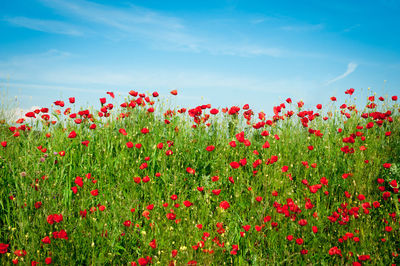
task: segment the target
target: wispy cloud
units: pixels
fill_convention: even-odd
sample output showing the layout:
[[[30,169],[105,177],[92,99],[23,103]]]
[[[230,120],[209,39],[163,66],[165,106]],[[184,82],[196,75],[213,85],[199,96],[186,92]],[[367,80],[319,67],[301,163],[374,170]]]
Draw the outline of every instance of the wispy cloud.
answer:
[[[154,38],[160,35],[172,35],[183,34],[184,27],[182,23],[178,18],[170,16],[165,16],[151,10],[132,5],[130,5],[124,9],[82,0],[75,1],[55,0],[39,0],[45,5],[55,10],[65,16],[67,16],[79,22],[85,21],[94,24],[105,26],[104,30],[118,30],[119,33],[132,34],[140,34],[141,37],[146,36]]]
[[[314,31],[318,31],[324,29],[324,25],[322,24],[316,24],[314,25],[308,24],[306,25],[290,25],[279,27],[283,30],[286,31],[299,32]]]
[[[343,32],[349,32],[354,30],[360,27],[362,25],[360,24],[356,24],[354,25],[353,25],[344,29]]]
[[[153,25],[160,27],[167,28],[171,30],[176,29],[182,29],[184,26],[178,18],[170,16],[166,16],[154,11],[131,4],[124,9],[83,0],[72,1],[60,0],[39,0],[44,4],[49,7],[54,9],[63,14],[73,16],[78,18],[109,25],[124,30],[129,30],[140,25]]]
[[[84,34],[76,27],[68,23],[63,22],[54,20],[49,20],[39,19],[24,17],[7,17],[2,19],[15,26],[20,27],[27,28],[32,30],[50,33],[60,34],[74,36],[80,36]]]
[[[87,27],[93,27],[93,31],[101,32],[101,37],[108,36],[109,39],[117,40],[126,39],[132,39],[147,43],[149,47],[154,49],[187,51],[196,53],[203,52],[214,54],[241,56],[270,56],[274,57],[281,56],[284,51],[280,48],[253,43],[250,45],[221,38],[217,41],[211,36],[205,35],[187,26],[184,20],[174,16],[165,15],[150,9],[139,7],[135,5],[129,5],[125,8],[121,8],[92,2],[84,0],[73,1],[59,0],[40,0],[44,5],[73,20],[77,23],[84,21]]]
[[[220,72],[201,70],[152,68],[145,69],[137,66],[128,68],[113,66],[80,65],[69,59],[75,56],[64,51],[50,50],[43,53],[22,55],[13,57],[5,61],[0,62],[0,73],[4,73],[0,78],[0,82],[13,91],[20,89],[27,91],[50,91],[54,92],[100,93],[106,88],[167,88],[206,89],[212,90],[217,89],[228,91],[243,89],[250,91],[255,91],[272,93],[276,92],[276,88],[280,88],[280,92],[285,91],[292,92],[293,84],[282,80],[274,81],[262,77],[243,75],[237,75]],[[5,74],[10,74],[10,82],[3,78]],[[254,51],[254,53],[260,53],[266,51]]]
[[[266,22],[266,18],[254,18],[256,19],[252,19],[251,18],[250,23],[255,24],[259,24],[264,22],[265,20]]]
[[[347,68],[346,72],[328,81],[326,84],[327,85],[331,84],[346,77],[355,71],[358,66],[359,65],[353,62],[350,62],[347,67]]]
[[[38,106],[32,106],[29,108],[18,108],[20,107],[9,109],[11,110],[6,110],[6,114],[5,114],[8,121],[12,123],[13,122],[20,118],[24,118],[26,113],[29,112],[33,111],[37,109],[38,109],[42,108]]]
[[[204,48],[213,54],[236,55],[246,57],[258,56],[262,56],[279,57],[285,54],[285,50],[278,48],[273,48],[265,47],[257,45],[252,45],[244,44],[240,45],[222,44],[215,44],[215,45]]]

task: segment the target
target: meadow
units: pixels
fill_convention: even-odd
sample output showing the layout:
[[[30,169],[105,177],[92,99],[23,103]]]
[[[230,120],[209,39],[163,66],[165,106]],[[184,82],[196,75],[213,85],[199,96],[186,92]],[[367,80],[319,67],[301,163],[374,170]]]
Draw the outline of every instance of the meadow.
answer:
[[[76,108],[74,97],[56,100],[53,105],[29,112],[16,121],[1,120],[0,128],[0,264],[105,265],[278,265],[282,264],[309,265],[387,265],[400,263],[399,202],[398,191],[400,179],[400,109],[396,95],[376,95],[369,91],[363,105],[356,100],[358,90],[348,89],[342,91],[347,100],[340,102],[333,96],[323,105],[309,106],[304,101],[286,98],[269,113],[255,112],[249,105],[220,108],[204,104],[193,108],[180,108],[169,104],[179,94],[175,89],[168,95],[131,91],[119,99],[111,92],[99,96],[98,106],[90,109]]]

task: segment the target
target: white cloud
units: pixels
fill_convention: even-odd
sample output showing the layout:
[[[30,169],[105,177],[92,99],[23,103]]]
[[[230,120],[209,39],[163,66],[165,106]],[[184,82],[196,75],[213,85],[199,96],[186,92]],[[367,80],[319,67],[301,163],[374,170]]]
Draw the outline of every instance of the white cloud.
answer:
[[[24,17],[8,17],[3,19],[5,21],[15,26],[22,27],[38,31],[59,34],[75,36],[80,36],[84,34],[74,26],[60,21],[50,20],[39,19]]]
[[[289,93],[294,91],[300,80],[287,81],[248,75],[238,75],[202,70],[153,68],[149,69],[134,67],[127,68],[116,66],[103,66],[68,64],[66,60],[74,56],[67,52],[56,50],[50,50],[44,53],[20,55],[13,57],[6,61],[0,62],[0,86],[6,87],[15,92],[20,89],[24,91],[52,91],[94,94],[102,93],[110,88],[117,88],[121,90],[128,88],[168,88],[203,89],[218,89],[227,91],[243,89],[250,91],[269,92],[274,93],[279,88]],[[274,53],[274,51],[260,50],[254,49],[253,53]],[[237,54],[245,52],[236,50]],[[4,79],[8,73],[8,80]],[[119,91],[113,89],[115,93]]]
[[[307,24],[305,25],[289,25],[280,27],[282,30],[296,32],[314,31],[318,31],[324,29],[324,25],[322,24],[317,24],[313,25],[311,24]]]
[[[194,52],[196,53],[205,52],[212,54],[217,54],[239,56],[269,56],[276,57],[284,55],[284,51],[280,48],[257,44],[251,41],[252,45],[246,43],[222,39],[215,40],[220,36],[214,38],[210,36],[202,34],[192,28],[187,27],[182,19],[172,16],[162,14],[149,9],[131,5],[124,9],[83,0],[76,1],[54,0],[40,0],[43,4],[79,23],[85,22],[85,25],[94,27],[92,32],[101,32],[101,37],[105,37],[114,40],[133,39],[149,43],[151,47],[163,50],[174,50]]]
[[[1,114],[2,118],[6,120],[9,123],[13,123],[20,118],[25,118],[25,114],[32,111],[39,109],[41,108],[37,106],[32,106],[29,108],[18,108],[20,107],[15,108],[5,109],[1,110],[2,113]]]
[[[349,32],[354,30],[360,27],[362,25],[360,24],[356,24],[354,25],[353,25],[344,29],[343,32]]]
[[[331,84],[346,77],[355,71],[358,66],[359,65],[353,62],[350,62],[347,67],[347,68],[346,72],[328,81],[326,84],[327,85]]]

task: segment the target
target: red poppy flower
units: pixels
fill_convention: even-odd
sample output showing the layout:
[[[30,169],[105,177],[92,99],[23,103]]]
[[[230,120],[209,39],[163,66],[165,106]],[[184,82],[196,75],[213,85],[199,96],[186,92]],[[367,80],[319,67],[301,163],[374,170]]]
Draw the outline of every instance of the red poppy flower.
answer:
[[[307,225],[307,220],[306,219],[302,219],[298,221],[298,224],[301,226],[303,226]]]
[[[351,94],[353,94],[355,90],[352,88],[351,88],[347,90],[346,89],[345,94],[353,95]]]
[[[51,241],[50,237],[47,236],[45,237],[41,240],[42,242],[42,243],[46,244],[50,244],[51,242]]]
[[[23,257],[26,256],[27,252],[24,250],[15,250],[14,254],[19,257]]]
[[[316,226],[312,226],[312,230],[315,235],[318,231],[318,227]]]
[[[241,227],[246,231],[246,232],[250,230],[251,228],[251,226],[249,225],[245,225]]]
[[[122,129],[119,129],[119,133],[124,134],[122,135],[127,135],[127,133],[125,129],[124,128],[120,128]]]
[[[171,220],[175,220],[176,218],[176,214],[172,212],[166,214],[167,219]]]
[[[79,189],[75,186],[70,188],[72,189],[70,190],[72,190],[74,194],[77,194],[78,190]]]
[[[212,193],[215,195],[219,195],[221,191],[221,189],[214,189],[216,190],[212,190]]]
[[[214,108],[210,110],[210,113],[214,115],[215,115],[219,113],[219,110]]]
[[[38,209],[42,206],[42,202],[39,201],[34,204],[34,205],[36,209]]]
[[[263,144],[262,148],[265,148],[263,149],[268,148],[270,147],[270,145],[268,141],[267,141]]]
[[[398,182],[397,184],[397,180],[393,180],[388,183],[394,188],[397,188]]]
[[[149,166],[148,165],[145,161],[144,163],[143,163],[138,167],[142,170],[145,169]]]
[[[214,150],[215,148],[216,147],[212,145],[207,147],[206,146],[206,150],[210,152]]]
[[[131,90],[129,93],[131,96],[136,97],[138,94],[138,92]]]
[[[133,147],[133,143],[131,142],[127,142],[126,145],[128,148],[132,148]]]
[[[83,186],[83,181],[81,177],[77,176],[75,179],[74,183],[75,181],[75,185],[76,184],[81,187]]]
[[[240,164],[238,162],[234,161],[230,163],[230,166],[234,169],[236,169],[240,167]]]
[[[27,117],[32,118],[36,118],[35,113],[33,112],[29,112],[24,115]]]
[[[154,238],[149,244],[151,248],[155,249],[156,247],[156,241]]]
[[[229,208],[230,208],[230,204],[226,201],[222,201],[220,204],[220,208],[225,209],[225,210]]]
[[[68,138],[75,138],[77,135],[75,131],[71,131],[68,136]]]
[[[69,101],[71,104],[75,103],[75,97],[71,97],[70,96]]]
[[[7,253],[7,252],[9,245],[10,244],[0,243],[0,254],[4,254]]]
[[[172,250],[171,253],[172,257],[176,257],[178,252],[176,249],[174,250]]]
[[[96,190],[93,190],[90,192],[92,196],[97,196],[98,194],[98,189],[94,189]]]
[[[195,174],[195,170],[189,167],[188,166],[186,170],[187,172],[188,173],[194,175]]]
[[[87,210],[85,209],[84,211],[80,211],[80,216],[83,218],[85,218],[87,214]]]
[[[390,168],[391,166],[391,164],[389,163],[384,163],[383,166],[385,168]]]
[[[7,146],[7,142],[6,141],[2,141],[4,142],[1,142],[1,146],[6,147]]]
[[[170,93],[173,95],[177,95],[177,90],[172,90]]]
[[[215,176],[211,177],[212,182],[215,182],[219,180],[219,176]]]
[[[183,204],[187,207],[189,207],[193,205],[193,203],[189,201],[184,201]]]
[[[251,142],[247,139],[245,139],[243,143],[246,147],[250,146],[251,144]]]
[[[365,200],[365,196],[363,194],[359,194],[357,198],[361,201]]]

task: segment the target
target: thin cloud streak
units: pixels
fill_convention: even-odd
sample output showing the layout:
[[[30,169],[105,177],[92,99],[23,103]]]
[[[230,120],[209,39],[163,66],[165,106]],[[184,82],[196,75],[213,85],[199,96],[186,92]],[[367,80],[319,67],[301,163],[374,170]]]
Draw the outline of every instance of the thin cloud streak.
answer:
[[[292,25],[282,26],[281,29],[285,31],[298,32],[316,31],[318,31],[324,29],[325,26],[322,24],[317,24],[315,25]]]
[[[47,52],[38,54],[31,54],[24,56],[19,56],[4,62],[0,63],[0,73],[11,73],[9,81],[0,78],[0,80],[12,90],[22,89],[25,90],[41,90],[70,91],[86,93],[98,93],[103,91],[103,88],[114,87],[125,88],[186,88],[190,90],[203,89],[217,89],[229,91],[244,88],[249,91],[257,91],[262,92],[275,93],[277,88],[292,94],[294,84],[285,80],[279,80],[271,81],[264,78],[244,76],[237,76],[230,74],[207,71],[192,71],[180,69],[173,70],[161,69],[131,69],[113,68],[90,66],[79,66],[74,64],[67,66],[61,66],[59,63],[64,54],[68,54],[67,52],[51,50]],[[35,79],[35,83],[28,82]]]
[[[130,5],[128,9],[123,9],[82,0],[74,2],[59,0],[40,0],[44,5],[55,10],[60,13],[78,21],[84,20],[90,23],[95,27],[102,27],[101,31],[97,29],[105,35],[119,35],[119,37],[109,39],[121,39],[120,36],[128,39],[133,38],[142,41],[150,42],[150,47],[162,50],[174,50],[198,53],[203,52],[212,54],[240,56],[244,57],[259,56],[263,56],[280,57],[284,55],[284,51],[279,48],[254,44],[250,45],[237,43],[233,43],[227,40],[221,40],[217,42],[207,36],[203,36],[190,29],[185,25],[184,21],[176,17],[164,15],[146,8]]]
[[[32,30],[50,33],[66,35],[75,36],[81,36],[84,34],[74,26],[60,21],[39,19],[24,17],[7,17],[3,19],[3,20],[15,26],[20,27],[27,28]]]
[[[358,66],[359,65],[353,62],[350,62],[347,67],[347,68],[346,72],[338,76],[333,79],[329,80],[326,84],[327,85],[331,84],[346,77],[355,71]]]

